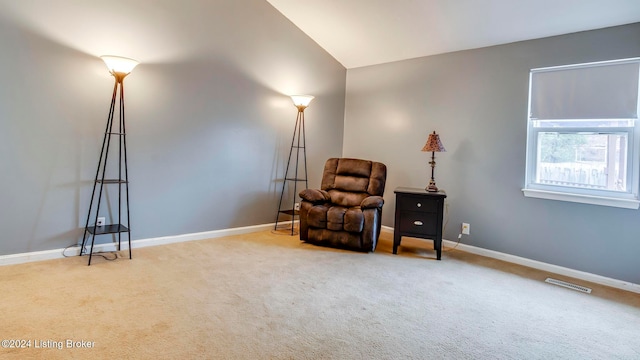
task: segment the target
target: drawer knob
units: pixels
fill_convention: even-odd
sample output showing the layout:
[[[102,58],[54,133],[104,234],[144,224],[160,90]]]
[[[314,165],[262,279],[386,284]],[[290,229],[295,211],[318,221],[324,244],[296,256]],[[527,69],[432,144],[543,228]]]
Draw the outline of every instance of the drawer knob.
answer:
[[[423,225],[423,222],[421,221],[414,221],[414,225],[421,226]]]
[[[417,207],[421,207],[422,206],[421,203],[417,203]]]

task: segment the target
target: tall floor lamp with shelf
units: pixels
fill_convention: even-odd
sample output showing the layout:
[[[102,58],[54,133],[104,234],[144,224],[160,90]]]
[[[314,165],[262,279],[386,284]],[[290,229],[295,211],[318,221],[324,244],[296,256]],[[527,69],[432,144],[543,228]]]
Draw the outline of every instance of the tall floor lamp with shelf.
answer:
[[[89,255],[88,265],[90,266],[94,249],[95,235],[117,234],[117,250],[120,251],[121,245],[121,233],[127,233],[128,239],[129,260],[132,258],[131,246],[128,175],[126,141],[125,111],[124,100],[124,78],[138,65],[138,61],[132,59],[116,56],[106,55],[101,57],[115,80],[110,107],[92,193],[84,230],[83,239],[79,255]],[[101,205],[103,198],[103,194],[106,190],[105,185],[117,185],[117,221],[109,224],[99,222]],[[106,176],[108,169],[109,153],[112,137],[117,137],[118,146],[117,165],[117,176]],[[118,106],[118,126],[114,129],[114,116],[116,112],[116,102]],[[90,239],[90,251],[87,252],[85,247]],[[123,214],[123,189],[124,191],[124,206],[127,214]],[[94,221],[90,224],[92,217]]]
[[[294,230],[295,218],[299,215],[299,210],[296,206],[297,192],[297,186],[298,182],[305,182],[305,188],[308,188],[305,130],[304,119],[304,111],[315,97],[308,95],[292,95],[291,98],[298,111],[287,164],[284,176],[281,194],[279,202],[274,230],[278,230],[278,224],[281,214],[289,215],[291,218],[291,235],[294,235]],[[289,182],[293,185],[293,194],[290,208],[283,209],[283,200],[285,191]],[[304,165],[304,176],[299,174],[300,152],[302,152]],[[292,159],[295,155],[295,162],[292,166]],[[294,173],[289,173],[291,168]]]

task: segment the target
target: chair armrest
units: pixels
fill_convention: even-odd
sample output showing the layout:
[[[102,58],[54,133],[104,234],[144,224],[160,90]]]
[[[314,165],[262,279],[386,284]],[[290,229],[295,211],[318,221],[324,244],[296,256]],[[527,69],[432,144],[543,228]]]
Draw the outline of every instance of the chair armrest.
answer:
[[[382,207],[384,203],[384,199],[380,196],[369,196],[362,201],[361,205],[360,205],[362,209],[373,208],[382,208]]]
[[[330,201],[330,196],[326,191],[317,189],[305,189],[298,194],[304,200],[314,203],[322,203]]]

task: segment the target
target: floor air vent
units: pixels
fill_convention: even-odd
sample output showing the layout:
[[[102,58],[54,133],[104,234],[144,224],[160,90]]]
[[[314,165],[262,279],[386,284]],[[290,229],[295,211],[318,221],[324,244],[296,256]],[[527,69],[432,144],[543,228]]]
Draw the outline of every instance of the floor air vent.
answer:
[[[546,278],[545,282],[578,291],[590,294],[592,290],[593,289],[589,288],[575,284],[555,279],[551,278]]]

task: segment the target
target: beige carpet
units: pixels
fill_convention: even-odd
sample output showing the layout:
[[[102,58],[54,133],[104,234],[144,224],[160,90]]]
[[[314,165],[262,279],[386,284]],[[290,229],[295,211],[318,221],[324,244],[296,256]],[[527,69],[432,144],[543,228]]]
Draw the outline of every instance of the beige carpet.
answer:
[[[267,231],[254,234],[136,249],[133,260],[106,261],[96,257],[91,267],[86,267],[86,256],[0,267],[0,339],[23,339],[31,348],[0,348],[1,359],[102,359],[452,359],[640,359],[640,295],[581,282],[595,290],[590,295],[543,283],[549,274],[457,251],[444,252],[442,261],[435,261],[431,243],[415,239],[405,239],[398,255],[391,255],[391,234],[384,234],[376,253],[366,254],[324,248],[301,243],[294,237],[279,235]],[[82,340],[93,348],[68,348],[67,339],[82,347]]]

